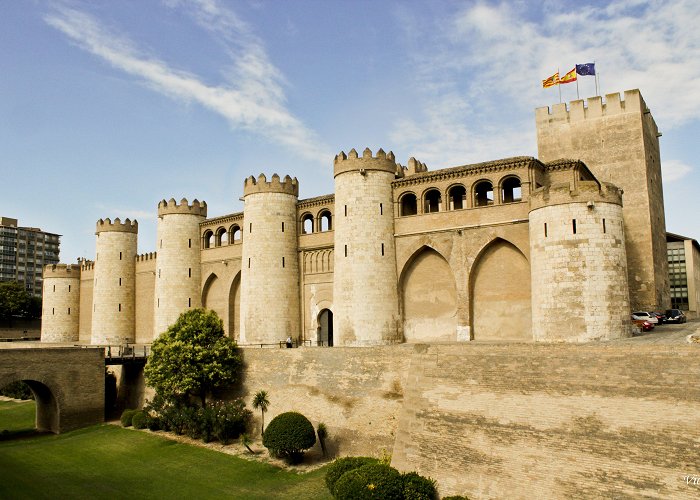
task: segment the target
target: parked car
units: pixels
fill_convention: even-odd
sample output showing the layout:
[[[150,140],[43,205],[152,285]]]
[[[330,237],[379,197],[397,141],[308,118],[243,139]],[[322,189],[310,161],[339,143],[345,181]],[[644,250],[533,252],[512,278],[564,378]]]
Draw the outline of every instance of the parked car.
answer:
[[[666,318],[666,322],[671,323],[684,323],[688,320],[685,315],[681,310],[677,309],[668,309],[665,314]]]
[[[654,329],[654,325],[649,322],[650,321],[644,320],[636,320],[632,319],[632,323],[634,323],[640,330],[644,332],[653,330]]]
[[[652,316],[649,312],[643,311],[632,312],[632,320],[643,320],[647,321],[653,325],[658,324],[659,320],[654,316]]]
[[[658,319],[658,324],[663,324],[665,321],[666,317],[664,313],[652,311],[652,312],[649,313],[654,316]]]

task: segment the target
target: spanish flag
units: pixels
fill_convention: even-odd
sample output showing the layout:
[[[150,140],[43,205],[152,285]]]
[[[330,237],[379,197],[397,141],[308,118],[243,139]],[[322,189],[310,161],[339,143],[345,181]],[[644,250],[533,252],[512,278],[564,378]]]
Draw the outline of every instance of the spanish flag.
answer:
[[[564,84],[573,82],[577,81],[577,77],[576,68],[575,66],[574,68],[563,76],[559,82],[560,84]]]
[[[557,72],[545,80],[542,81],[543,88],[547,88],[552,86],[557,85],[560,83],[559,78],[559,72]]]

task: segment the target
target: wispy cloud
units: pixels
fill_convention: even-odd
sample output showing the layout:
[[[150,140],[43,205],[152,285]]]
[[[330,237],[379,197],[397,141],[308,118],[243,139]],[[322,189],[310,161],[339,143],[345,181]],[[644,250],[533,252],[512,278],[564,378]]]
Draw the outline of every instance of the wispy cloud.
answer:
[[[663,182],[668,183],[676,181],[684,177],[692,171],[692,167],[678,160],[667,160],[662,163],[662,168]]]
[[[530,2],[476,2],[451,12],[432,26],[416,23],[406,32],[417,72],[413,85],[423,97],[410,117],[396,122],[392,138],[403,146],[425,152],[424,161],[440,165],[452,163],[457,156],[470,161],[480,161],[515,154],[535,154],[534,108],[558,101],[557,90],[542,90],[540,82],[559,68],[563,74],[577,63],[596,61],[603,93],[640,88],[662,130],[674,128],[696,119],[700,113],[700,40],[700,3],[695,0],[616,0],[603,7],[568,3],[546,2],[547,8],[538,13]],[[580,80],[582,97],[593,95],[594,83],[592,77]],[[561,89],[565,99],[576,99],[576,85],[566,85]],[[688,172],[675,166],[669,169],[668,180]]]
[[[227,49],[234,66],[227,82],[217,85],[208,85],[195,74],[171,67],[157,57],[142,53],[128,37],[106,29],[95,17],[85,12],[61,6],[44,18],[46,22],[66,35],[81,48],[99,57],[116,68],[141,79],[154,90],[177,100],[197,103],[225,117],[233,128],[246,130],[264,137],[270,141],[284,146],[304,159],[325,164],[331,155],[319,142],[316,134],[291,113],[286,105],[283,85],[284,78],[268,58],[264,45],[252,32],[249,26],[228,9],[213,0],[199,0],[187,3],[171,0],[167,4],[174,8],[182,8],[192,16],[200,27],[210,32]]]

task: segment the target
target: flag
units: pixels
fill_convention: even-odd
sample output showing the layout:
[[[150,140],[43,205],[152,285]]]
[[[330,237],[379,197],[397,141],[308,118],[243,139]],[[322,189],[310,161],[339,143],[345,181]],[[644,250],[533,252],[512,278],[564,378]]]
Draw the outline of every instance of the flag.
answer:
[[[559,82],[560,84],[564,84],[573,82],[577,80],[576,72],[576,68],[573,68],[572,70],[567,73],[561,78]]]
[[[557,72],[545,80],[542,81],[542,84],[543,88],[547,88],[559,84],[559,72]]]
[[[576,64],[576,73],[581,76],[593,76],[596,74],[595,69],[595,63],[588,63],[584,64]]]

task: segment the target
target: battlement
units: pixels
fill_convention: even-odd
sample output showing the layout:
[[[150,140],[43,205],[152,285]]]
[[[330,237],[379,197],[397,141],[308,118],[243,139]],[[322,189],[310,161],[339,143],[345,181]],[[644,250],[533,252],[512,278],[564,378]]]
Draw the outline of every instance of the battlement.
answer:
[[[188,200],[184,197],[178,204],[174,198],[172,198],[166,202],[165,198],[158,203],[158,217],[169,214],[187,214],[206,217],[207,213],[207,205],[205,201],[199,201],[195,198],[190,206]]]
[[[151,252],[147,253],[141,254],[135,256],[135,261],[137,262],[141,262],[145,261],[154,260],[157,258],[157,252]]]
[[[105,219],[99,219],[96,224],[96,234],[103,232],[124,232],[138,234],[138,223],[136,219],[132,221],[127,217],[122,224],[120,218],[115,218],[113,223],[109,217]]]
[[[299,185],[296,177],[292,178],[287,174],[281,182],[279,175],[275,173],[272,176],[270,181],[268,182],[265,174],[261,173],[257,179],[253,176],[246,178],[244,182],[244,197],[250,194],[263,193],[280,193],[289,194],[294,196],[298,196]]]
[[[80,278],[81,266],[78,264],[51,264],[44,267],[43,275],[44,279],[49,278]]]
[[[582,100],[575,100],[568,103],[562,103],[554,104],[551,109],[547,106],[536,109],[536,124],[549,122],[554,123],[567,121],[572,122],[580,121],[590,118],[623,114],[645,114],[649,111],[638,89],[624,91],[624,101],[618,93],[606,94],[604,103],[601,96],[592,97],[587,99],[587,105]]]
[[[397,171],[397,166],[393,152],[385,153],[383,149],[379,149],[374,157],[370,148],[365,148],[361,158],[353,147],[347,155],[342,151],[334,158],[334,176],[347,172],[354,171],[358,171],[361,173],[371,170],[389,172],[396,175]]]
[[[563,182],[554,184],[537,189],[532,192],[530,196],[530,211],[546,206],[559,205],[573,203],[586,203],[592,210],[595,206],[595,203],[609,203],[618,205],[622,205],[622,190],[613,184],[605,182],[601,183],[596,180],[581,180],[577,182]]]
[[[94,261],[86,259],[82,259],[81,261],[80,259],[80,267],[81,271],[91,270],[94,269]]]

